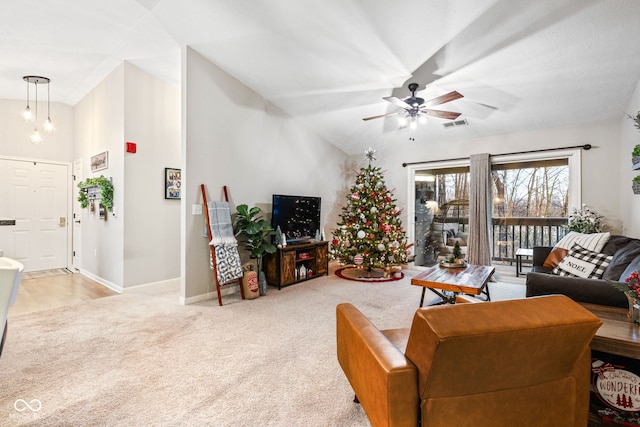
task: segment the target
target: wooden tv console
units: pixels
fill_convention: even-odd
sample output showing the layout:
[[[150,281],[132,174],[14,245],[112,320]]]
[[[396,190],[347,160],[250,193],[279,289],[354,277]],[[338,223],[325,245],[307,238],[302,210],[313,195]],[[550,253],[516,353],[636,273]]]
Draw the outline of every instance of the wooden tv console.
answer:
[[[264,270],[267,281],[270,285],[278,286],[278,290],[282,287],[308,280],[324,275],[328,273],[328,242],[324,241],[318,242],[314,242],[309,243],[289,245],[277,249],[275,253],[264,255]],[[304,265],[306,269],[311,269],[313,273],[304,277],[298,277],[299,268]]]

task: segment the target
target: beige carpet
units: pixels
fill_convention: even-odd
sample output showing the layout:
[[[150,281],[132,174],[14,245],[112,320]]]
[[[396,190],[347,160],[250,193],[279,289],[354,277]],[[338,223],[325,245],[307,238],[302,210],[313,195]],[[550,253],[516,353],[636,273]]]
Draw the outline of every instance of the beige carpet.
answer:
[[[184,306],[177,304],[177,291],[143,290],[35,313],[10,318],[8,336],[0,362],[0,426],[190,426],[363,426],[369,424],[360,407],[352,402],[353,393],[337,362],[335,352],[335,305],[345,301],[352,302],[382,328],[408,326],[419,302],[421,289],[408,284],[412,273],[408,272],[403,280],[383,283],[365,283],[343,280],[333,276],[320,278],[278,290],[270,287],[267,295],[254,300],[243,301],[234,296],[224,298],[225,306],[219,308],[214,301],[196,305]],[[24,401],[35,409],[41,404],[39,411],[26,408]]]

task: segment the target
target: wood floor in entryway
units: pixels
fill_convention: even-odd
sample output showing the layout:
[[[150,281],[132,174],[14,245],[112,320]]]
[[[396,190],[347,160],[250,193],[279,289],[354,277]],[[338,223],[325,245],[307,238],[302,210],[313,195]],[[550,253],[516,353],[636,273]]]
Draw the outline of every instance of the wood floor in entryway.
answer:
[[[61,271],[43,271],[39,272],[25,273],[21,282],[17,299],[15,303],[9,310],[9,317],[21,314],[38,311],[73,304],[84,301],[110,296],[118,293],[80,274]]]

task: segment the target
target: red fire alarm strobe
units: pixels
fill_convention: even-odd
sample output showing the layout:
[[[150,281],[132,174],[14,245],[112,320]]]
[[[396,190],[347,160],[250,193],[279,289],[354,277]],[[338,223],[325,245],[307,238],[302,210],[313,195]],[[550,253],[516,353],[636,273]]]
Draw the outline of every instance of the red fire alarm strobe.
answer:
[[[126,142],[126,152],[129,153],[136,153],[136,143],[132,142]]]

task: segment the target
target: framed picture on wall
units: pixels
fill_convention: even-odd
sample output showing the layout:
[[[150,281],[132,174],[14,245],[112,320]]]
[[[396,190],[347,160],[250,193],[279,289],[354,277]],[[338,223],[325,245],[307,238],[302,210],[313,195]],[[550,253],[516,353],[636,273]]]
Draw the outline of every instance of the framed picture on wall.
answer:
[[[108,151],[106,151],[91,157],[91,170],[92,172],[108,168]]]
[[[181,199],[181,169],[169,168],[165,168],[165,199]]]

